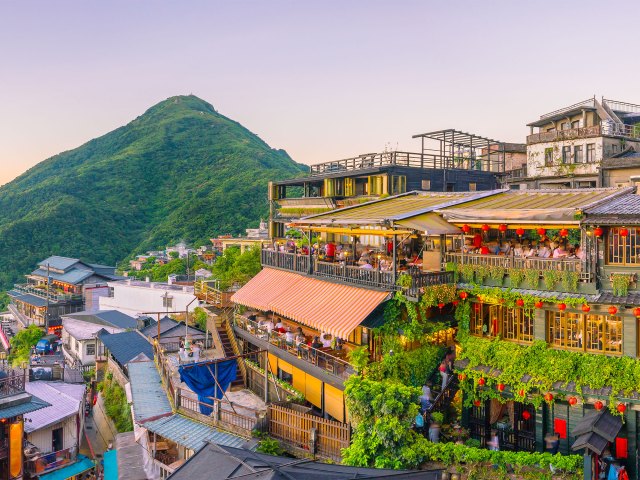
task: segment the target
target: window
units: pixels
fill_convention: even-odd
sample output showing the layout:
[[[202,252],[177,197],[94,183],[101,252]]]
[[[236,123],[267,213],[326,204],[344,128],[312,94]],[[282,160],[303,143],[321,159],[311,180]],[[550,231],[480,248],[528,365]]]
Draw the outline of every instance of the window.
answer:
[[[80,347],[81,343],[77,340],[74,339],[75,349],[77,353],[80,353]]]
[[[369,183],[368,194],[371,195],[380,195],[384,193],[383,187],[383,183],[384,177],[379,175],[377,176],[372,176],[368,177],[368,185]]]
[[[504,339],[521,342],[533,342],[533,311],[529,309],[528,311],[522,308],[504,308],[504,313],[502,320],[501,334]]]
[[[344,181],[344,195],[347,196],[354,196],[355,194],[355,179],[351,178],[345,178]]]
[[[636,265],[640,264],[640,228],[627,228],[628,232],[628,236],[624,237],[620,235],[621,227],[612,227],[608,229],[607,240],[607,263],[617,265]]]
[[[616,145],[612,145],[612,151],[613,153],[617,153],[618,150],[618,146]]]
[[[567,130],[571,128],[571,126],[569,122],[564,122],[562,123],[561,124],[561,130]]]
[[[163,301],[163,308],[173,308],[173,297],[169,296],[164,296],[162,297]]]
[[[550,148],[545,148],[544,154],[545,166],[552,166],[553,164],[553,147],[548,147]]]
[[[547,340],[552,346],[563,349],[584,351],[594,353],[622,354],[622,322],[619,316],[591,315],[561,312],[546,312],[547,320]]]
[[[477,183],[475,182],[470,182],[469,185],[469,191],[477,191]]]
[[[88,343],[86,346],[86,354],[90,356],[94,356],[95,354],[95,343]]]
[[[324,178],[324,187],[323,196],[326,197],[331,197],[335,196],[335,179],[326,178],[325,180]]]
[[[576,128],[580,128],[580,124],[581,122],[580,120],[576,120],[571,123],[571,128],[576,129]]]
[[[449,192],[454,192],[455,190],[455,183],[447,183],[446,186],[446,191]]]
[[[571,147],[569,146],[563,146],[562,149],[562,162],[563,164],[567,164],[571,163]]]
[[[421,182],[421,189],[426,191],[431,190],[431,181],[429,180],[424,180],[424,178]]]
[[[392,195],[394,195],[406,192],[406,176],[402,175],[404,176],[392,176]]]
[[[501,305],[474,303],[471,312],[470,331],[473,335],[482,336],[489,336],[493,337],[499,334],[506,340],[518,342],[529,343],[533,341],[533,312],[520,308],[511,308]]]
[[[584,159],[583,158],[583,148],[581,145],[578,145],[574,146],[574,163],[583,163]]]
[[[278,369],[278,377],[279,379],[288,383],[293,384],[293,375],[279,368]]]
[[[595,143],[591,143],[586,145],[586,161],[587,163],[591,163],[595,161]]]

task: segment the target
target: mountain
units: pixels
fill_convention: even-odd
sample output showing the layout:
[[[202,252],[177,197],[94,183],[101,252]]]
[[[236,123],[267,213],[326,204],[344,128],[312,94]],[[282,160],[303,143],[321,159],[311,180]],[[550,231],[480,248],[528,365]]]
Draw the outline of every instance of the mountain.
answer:
[[[209,244],[209,237],[221,234],[240,234],[268,215],[267,181],[299,176],[305,167],[293,161],[285,151],[272,149],[265,142],[238,123],[220,114],[208,103],[194,96],[176,96],[159,103],[128,124],[72,150],[59,154],[40,163],[0,189],[0,288],[4,289],[33,268],[37,261],[54,254],[78,257],[98,263],[114,264],[129,255],[183,240],[196,245]]]

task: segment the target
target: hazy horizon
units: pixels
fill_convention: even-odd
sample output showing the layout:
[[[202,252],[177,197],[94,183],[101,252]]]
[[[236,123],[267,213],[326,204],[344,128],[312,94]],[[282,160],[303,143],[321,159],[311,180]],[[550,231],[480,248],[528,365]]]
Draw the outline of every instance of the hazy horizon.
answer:
[[[613,13],[602,2],[582,1],[524,3],[518,2],[329,1],[316,4],[287,1],[262,2],[256,1],[225,2],[194,0],[172,3],[115,1],[103,3],[64,0],[53,1],[0,2],[0,50],[3,60],[0,125],[0,184],[4,184],[42,160],[85,143],[131,121],[153,105],[171,96],[193,94],[212,104],[222,114],[244,125],[274,148],[286,150],[296,162],[311,164],[389,148],[416,151],[420,145],[411,135],[437,129],[455,128],[504,141],[523,143],[528,132],[526,124],[542,114],[596,95],[640,104],[635,75],[640,68],[622,53],[627,46],[632,52],[635,14],[640,13],[640,5],[631,1],[617,3]]]

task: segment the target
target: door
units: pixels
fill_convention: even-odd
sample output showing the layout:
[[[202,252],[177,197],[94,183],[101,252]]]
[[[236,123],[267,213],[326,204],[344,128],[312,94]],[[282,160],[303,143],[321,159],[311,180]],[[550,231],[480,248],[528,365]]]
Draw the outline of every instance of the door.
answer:
[[[55,429],[52,432],[52,446],[54,453],[63,449],[63,427]]]

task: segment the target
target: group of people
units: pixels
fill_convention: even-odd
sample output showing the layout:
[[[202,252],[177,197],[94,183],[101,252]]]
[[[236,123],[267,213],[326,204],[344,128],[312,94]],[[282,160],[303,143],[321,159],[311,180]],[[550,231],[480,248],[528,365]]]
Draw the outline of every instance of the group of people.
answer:
[[[441,381],[441,390],[445,389],[450,379],[454,372],[455,351],[454,348],[449,348],[439,366],[438,371]],[[433,383],[431,380],[427,380],[422,387],[422,394],[420,398],[421,406],[421,412],[424,413],[429,410],[434,400],[433,392],[432,391]]]
[[[199,342],[187,342],[189,341],[181,337],[179,344],[179,358],[182,363],[196,363],[200,361],[200,353],[202,348]]]
[[[274,324],[272,319],[269,318],[258,321],[258,328],[266,332],[268,336],[277,335],[283,337],[287,346],[296,346],[298,354],[300,357],[305,344],[315,350],[324,348],[327,349],[340,350],[343,348],[344,342],[340,337],[333,336],[328,333],[324,333],[314,336],[312,340],[308,341],[302,327],[298,326],[295,330],[290,326],[283,323],[280,319]]]
[[[533,241],[525,240],[521,242],[508,241],[498,242],[499,241],[482,242],[481,237],[479,242],[474,236],[474,240],[466,240],[463,249],[463,253],[472,254],[495,255],[513,256],[517,258],[552,258],[559,259],[561,258],[585,260],[585,253],[579,244],[571,245],[566,242],[560,242],[556,243],[548,240],[538,242],[534,240]]]

